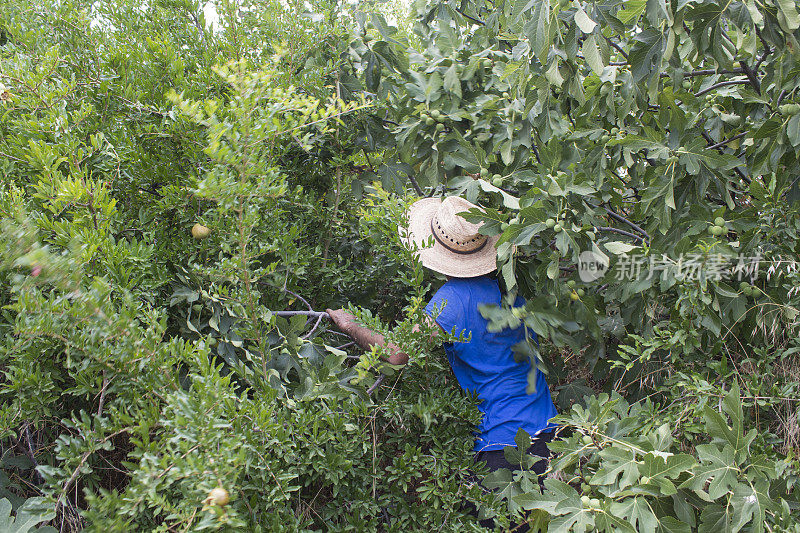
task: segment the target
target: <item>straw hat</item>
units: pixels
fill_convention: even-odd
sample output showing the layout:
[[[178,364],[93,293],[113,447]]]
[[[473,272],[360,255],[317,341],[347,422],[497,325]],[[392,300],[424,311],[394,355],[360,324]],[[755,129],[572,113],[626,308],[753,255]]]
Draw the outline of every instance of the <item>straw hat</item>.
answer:
[[[480,225],[469,222],[457,214],[478,207],[459,197],[448,197],[443,200],[439,198],[426,198],[413,203],[408,212],[409,230],[408,238],[415,243],[423,266],[449,276],[466,278],[488,274],[496,269],[496,253],[495,246],[500,236],[487,237],[478,232]]]

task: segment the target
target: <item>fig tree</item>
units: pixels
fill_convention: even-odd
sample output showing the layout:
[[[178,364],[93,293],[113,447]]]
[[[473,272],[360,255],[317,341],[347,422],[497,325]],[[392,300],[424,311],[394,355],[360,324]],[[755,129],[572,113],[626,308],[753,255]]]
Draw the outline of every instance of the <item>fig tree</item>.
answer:
[[[548,218],[545,222],[546,227],[551,228],[552,228],[556,225],[556,221],[552,218]]]
[[[714,221],[714,224],[718,226],[724,227],[726,222],[724,218],[720,217],[716,217]]]

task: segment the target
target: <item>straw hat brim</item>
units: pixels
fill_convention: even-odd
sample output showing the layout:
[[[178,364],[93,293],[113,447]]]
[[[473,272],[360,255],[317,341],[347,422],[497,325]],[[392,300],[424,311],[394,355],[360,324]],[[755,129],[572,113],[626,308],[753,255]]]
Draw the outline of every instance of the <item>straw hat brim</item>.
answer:
[[[477,252],[466,254],[461,254],[450,251],[439,242],[434,239],[431,224],[433,218],[442,202],[440,198],[424,198],[411,205],[408,212],[409,229],[409,238],[416,244],[421,262],[425,267],[448,276],[457,277],[474,277],[490,273],[496,269],[496,251],[495,246],[500,236],[491,236],[483,247]]]

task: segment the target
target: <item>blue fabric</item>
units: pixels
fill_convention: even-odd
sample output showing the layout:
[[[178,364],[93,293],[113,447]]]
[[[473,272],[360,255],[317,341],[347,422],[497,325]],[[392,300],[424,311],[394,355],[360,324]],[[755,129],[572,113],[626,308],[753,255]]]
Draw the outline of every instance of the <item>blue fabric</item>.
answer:
[[[501,304],[501,292],[497,281],[486,276],[474,278],[452,278],[439,289],[424,310],[430,316],[434,315],[434,308],[441,310],[435,321],[447,332],[463,333],[469,342],[445,343],[447,358],[460,385],[465,391],[475,392],[482,401],[478,406],[484,416],[476,432],[475,451],[496,450],[515,445],[514,438],[520,427],[532,436],[543,430],[557,427],[548,420],[557,414],[543,373],[537,368],[536,392],[526,394],[527,376],[531,366],[530,361],[516,363],[511,347],[525,339],[524,325],[514,330],[508,329],[498,332],[488,332],[488,321],[479,313],[479,304]],[[520,307],[525,302],[519,296],[515,305]]]

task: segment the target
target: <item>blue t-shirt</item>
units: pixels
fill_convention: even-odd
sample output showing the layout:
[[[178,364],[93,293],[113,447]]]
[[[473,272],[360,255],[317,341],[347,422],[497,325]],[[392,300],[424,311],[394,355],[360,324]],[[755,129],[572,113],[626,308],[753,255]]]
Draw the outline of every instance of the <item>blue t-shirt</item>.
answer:
[[[439,289],[424,310],[430,316],[434,316],[434,307],[442,309],[435,321],[447,332],[463,333],[469,342],[446,343],[445,348],[449,362],[460,385],[464,390],[475,392],[482,401],[478,406],[484,416],[476,432],[475,451],[498,450],[508,446],[515,446],[514,438],[521,427],[532,436],[544,430],[557,427],[548,420],[557,414],[543,373],[537,368],[536,392],[526,394],[528,372],[531,368],[530,361],[516,362],[511,347],[525,339],[524,326],[492,333],[487,330],[488,321],[480,314],[479,304],[501,304],[501,293],[497,280],[484,276],[473,278],[452,278]],[[518,296],[515,306],[524,305],[524,300]]]

